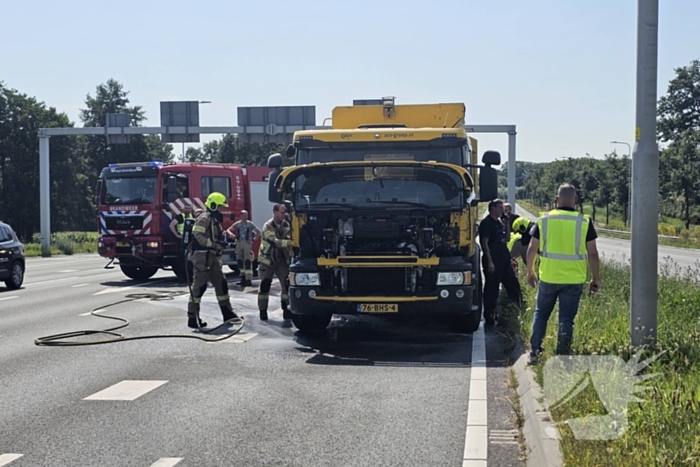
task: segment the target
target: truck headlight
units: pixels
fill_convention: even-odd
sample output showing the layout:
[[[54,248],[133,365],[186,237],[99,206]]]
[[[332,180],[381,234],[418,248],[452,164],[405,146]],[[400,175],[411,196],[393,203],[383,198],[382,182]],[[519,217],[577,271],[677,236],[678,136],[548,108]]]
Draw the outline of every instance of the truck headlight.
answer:
[[[294,285],[301,286],[320,286],[319,273],[296,273],[292,276],[290,273],[290,283]]]
[[[159,242],[155,241],[150,241],[152,242],[147,242],[146,245],[147,248],[156,249],[159,247]]]
[[[437,286],[454,285],[463,285],[464,281],[464,273],[460,272],[438,272]]]

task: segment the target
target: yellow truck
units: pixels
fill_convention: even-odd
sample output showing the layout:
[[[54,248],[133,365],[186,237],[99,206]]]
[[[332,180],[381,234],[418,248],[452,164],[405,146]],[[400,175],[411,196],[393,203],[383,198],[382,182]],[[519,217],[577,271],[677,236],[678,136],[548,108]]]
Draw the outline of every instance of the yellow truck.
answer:
[[[479,246],[477,242],[478,204],[496,199],[498,184],[496,167],[502,162],[497,151],[485,151],[481,165],[477,164],[477,142],[464,130],[465,104],[398,105],[390,98],[378,103],[333,108],[331,128],[297,131],[285,154],[295,162],[286,168],[281,153],[269,156],[269,202],[286,204],[291,220],[293,255],[289,278],[289,304],[295,326],[301,330],[324,330],[334,315],[388,315],[406,317],[418,314],[430,316],[447,323],[455,332],[474,332],[481,321],[482,299]]]

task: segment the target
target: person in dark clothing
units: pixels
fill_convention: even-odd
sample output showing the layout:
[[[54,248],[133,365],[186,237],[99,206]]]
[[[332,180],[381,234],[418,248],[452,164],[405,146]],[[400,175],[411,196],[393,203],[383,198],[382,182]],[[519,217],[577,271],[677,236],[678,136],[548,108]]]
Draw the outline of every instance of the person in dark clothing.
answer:
[[[503,215],[503,200],[497,199],[489,203],[489,215],[479,223],[479,234],[482,251],[482,265],[485,278],[485,282],[483,295],[484,317],[486,324],[494,324],[496,317],[496,308],[499,292],[499,285],[503,284],[511,300],[520,306],[522,302],[522,292],[511,263],[506,237],[506,227],[501,219]]]

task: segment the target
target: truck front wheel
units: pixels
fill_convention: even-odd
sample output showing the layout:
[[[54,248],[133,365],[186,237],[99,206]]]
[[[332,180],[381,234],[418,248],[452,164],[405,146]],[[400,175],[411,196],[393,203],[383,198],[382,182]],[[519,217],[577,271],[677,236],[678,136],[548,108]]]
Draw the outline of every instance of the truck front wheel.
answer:
[[[301,331],[320,331],[326,329],[330,322],[332,317],[332,314],[322,314],[318,315],[298,314],[292,313],[292,320],[294,325]]]
[[[463,333],[472,333],[476,331],[479,327],[481,319],[481,312],[472,312],[466,315],[461,315],[451,318],[449,325],[450,329],[454,332]]]
[[[145,280],[151,278],[158,270],[158,268],[153,266],[139,266],[121,265],[120,263],[120,267],[123,273],[128,277],[135,280]]]

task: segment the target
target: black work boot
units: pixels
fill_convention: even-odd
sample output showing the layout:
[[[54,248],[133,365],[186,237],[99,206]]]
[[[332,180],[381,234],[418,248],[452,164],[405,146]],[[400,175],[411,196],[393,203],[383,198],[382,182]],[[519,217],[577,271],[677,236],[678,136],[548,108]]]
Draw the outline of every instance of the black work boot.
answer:
[[[222,315],[225,322],[238,318],[238,315],[235,314],[232,310],[233,309],[225,308],[221,308]]]
[[[207,323],[202,321],[200,317],[189,316],[188,319],[188,327],[195,329],[201,328],[205,328],[207,325]],[[199,325],[198,326],[197,320],[199,321]]]
[[[288,306],[286,302],[282,302],[283,315],[283,319],[286,320],[290,320],[292,319],[292,315],[290,309],[289,311]]]
[[[267,312],[266,310],[260,310],[260,320],[265,321],[267,321],[268,317]]]

